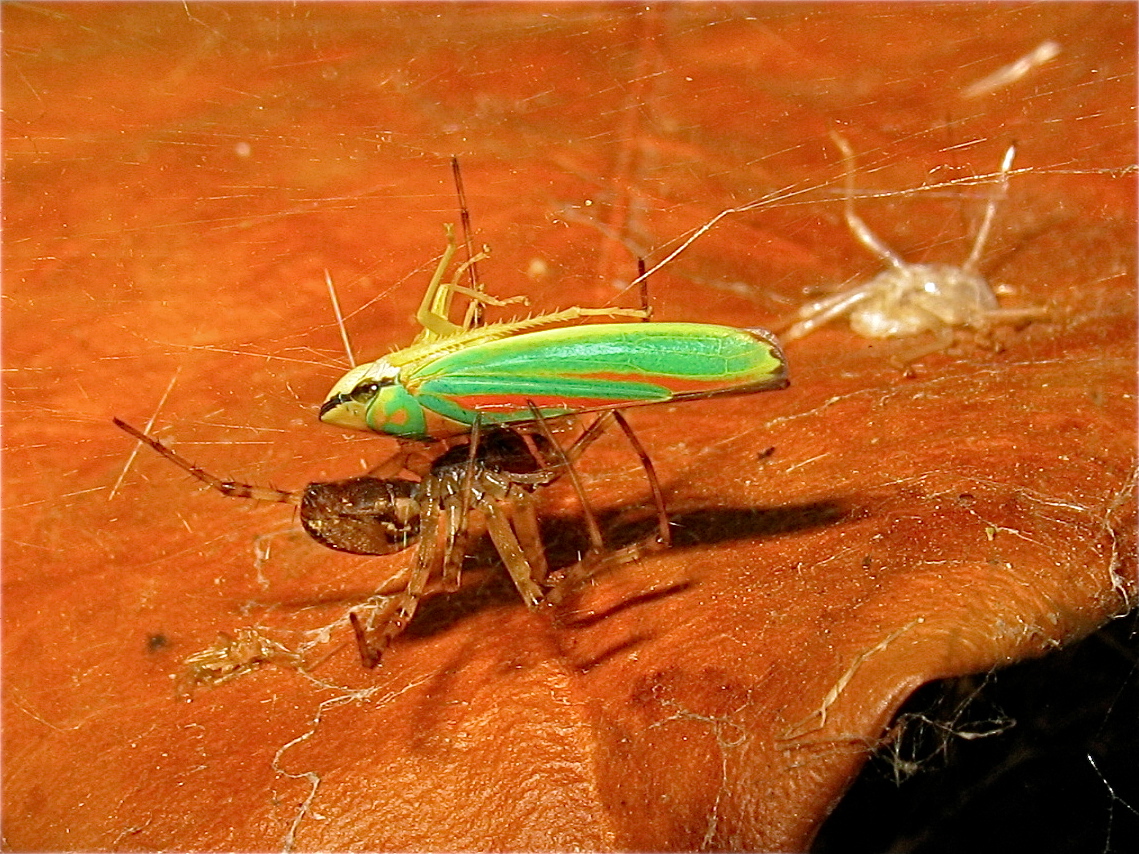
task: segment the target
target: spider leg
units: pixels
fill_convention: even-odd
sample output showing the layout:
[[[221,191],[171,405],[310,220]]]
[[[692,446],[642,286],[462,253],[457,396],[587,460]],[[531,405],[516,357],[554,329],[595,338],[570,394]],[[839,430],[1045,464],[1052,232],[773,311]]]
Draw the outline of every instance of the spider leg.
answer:
[[[112,418],[114,424],[135,438],[145,443],[162,456],[223,495],[272,503],[300,504],[302,493],[286,491],[268,487],[261,487],[234,481],[225,481],[207,472],[179,455],[161,443],[118,418]]]
[[[947,350],[954,343],[955,333],[953,327],[935,322],[928,327],[935,337],[934,341],[922,346],[915,347],[890,357],[890,361],[907,377],[911,377],[915,375],[911,365],[930,354]],[[931,319],[936,322],[936,317]]]
[[[658,540],[660,545],[667,548],[671,545],[671,537],[670,524],[662,490],[651,459],[646,452],[622,413],[618,410],[613,410],[612,415],[624,433],[640,459],[651,489],[656,507],[658,520]]]
[[[460,512],[460,507],[451,501],[445,501],[445,544],[443,556],[443,571],[442,582],[445,590],[454,591],[460,589],[462,562],[467,553],[469,544],[474,535],[470,510],[464,513]]]
[[[449,591],[458,590],[461,578],[461,565],[466,553],[466,548],[469,541],[469,518],[471,510],[471,498],[475,477],[477,451],[481,434],[481,418],[476,416],[472,425],[467,461],[460,490],[458,508],[449,500],[444,500],[446,507],[446,545],[443,557],[443,587]]]
[[[669,521],[661,487],[651,460],[620,410],[613,410],[612,415],[624,433],[637,454],[645,471],[658,513],[659,543],[666,548],[671,545],[671,534]],[[644,313],[644,322],[650,322],[652,314],[649,296],[644,257],[637,257],[638,279],[641,283],[640,287],[641,307]]]
[[[589,427],[577,438],[566,452],[571,459],[576,459],[601,435],[607,422],[607,418],[612,413],[607,411],[601,413]]]
[[[602,413],[570,447],[559,454],[562,458],[558,463],[564,468],[569,468],[572,461],[577,459],[592,442],[596,440],[610,420],[616,421],[638,456],[645,472],[656,506],[658,516],[659,542],[666,547],[671,544],[670,526],[662,490],[651,459],[623,415],[619,410],[610,410]],[[587,516],[593,515],[592,507],[587,503],[583,491],[579,490],[578,495]],[[601,544],[595,544],[598,549]],[[554,446],[560,450],[560,446]]]
[[[519,593],[528,606],[535,606],[542,599],[543,591],[534,581],[534,567],[530,564],[514,530],[499,501],[493,499],[484,505],[488,531]],[[543,554],[541,564],[541,574],[544,578],[545,558]]]
[[[582,508],[591,544],[591,550],[600,552],[604,547],[604,543],[596,517],[589,502],[577,473],[565,451],[557,442],[539,409],[532,401],[528,400],[527,404],[535,417],[539,430],[558,456],[558,463],[569,477]],[[580,452],[581,438],[572,446]]]
[[[642,540],[603,555],[595,552],[590,552],[575,564],[555,574],[555,580],[543,599],[543,605],[556,606],[562,603],[568,595],[576,589],[586,580],[593,577],[602,571],[614,568],[640,560],[646,553],[655,550]]]
[[[1049,313],[1046,308],[1037,306],[1035,307],[1011,308],[998,308],[987,311],[984,316],[989,325],[998,324],[1021,324],[1036,320],[1042,320],[1048,317]]]
[[[537,585],[545,584],[548,574],[548,566],[537,517],[535,502],[531,494],[523,489],[512,489],[508,498],[513,501],[512,527],[530,570],[530,576]]]
[[[431,574],[439,561],[438,546],[439,520],[440,516],[438,486],[435,480],[428,480],[425,484],[424,515],[421,519],[421,542],[404,591],[399,595],[396,604],[379,633],[378,639],[372,640],[373,631],[370,626],[365,627],[355,611],[349,614],[363,665],[370,669],[377,665],[387,647],[410,623],[424,593]]]

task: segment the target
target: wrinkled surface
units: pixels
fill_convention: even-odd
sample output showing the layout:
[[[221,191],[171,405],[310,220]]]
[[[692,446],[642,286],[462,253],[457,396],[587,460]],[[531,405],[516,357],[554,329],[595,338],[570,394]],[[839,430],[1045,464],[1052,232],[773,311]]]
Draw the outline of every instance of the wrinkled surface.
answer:
[[[1135,602],[1135,198],[1133,6],[1091,4],[904,6],[390,6],[20,5],[5,8],[4,846],[13,849],[802,849],[844,790],[901,701],[920,683],[1038,655],[1091,631]],[[895,364],[910,343],[870,343],[835,325],[789,346],[791,390],[631,413],[669,494],[677,541],[672,550],[607,568],[558,611],[527,611],[484,551],[460,593],[430,598],[375,672],[361,669],[343,615],[402,569],[411,555],[365,558],[333,553],[302,537],[285,507],[253,506],[206,491],[147,450],[128,463],[134,444],[110,424],[112,414],[145,425],[211,472],[286,488],[359,473],[392,451],[391,442],[319,426],[314,410],[345,364],[323,277],[332,273],[357,353],[370,358],[411,341],[413,313],[455,213],[447,157],[460,155],[476,233],[494,252],[480,270],[492,293],[528,295],[532,311],[613,301],[643,252],[655,264],[720,211],[770,197],[752,210],[727,216],[651,279],[655,318],[773,326],[804,302],[878,269],[842,223],[839,160],[826,132],[840,125],[860,157],[861,215],[906,259],[961,263],[1002,151],[1017,140],[1016,170],[982,267],[1012,304],[1046,306],[1048,319],[925,357],[904,374]],[[179,701],[172,678],[185,657],[249,626],[293,647],[330,625],[311,672],[265,666]],[[581,468],[612,540],[623,543],[651,526],[649,497],[636,460],[614,435],[591,449]],[[568,562],[582,539],[575,501],[553,488],[545,503],[552,553]],[[1062,53],[1005,86],[964,97],[969,87],[1051,38]]]

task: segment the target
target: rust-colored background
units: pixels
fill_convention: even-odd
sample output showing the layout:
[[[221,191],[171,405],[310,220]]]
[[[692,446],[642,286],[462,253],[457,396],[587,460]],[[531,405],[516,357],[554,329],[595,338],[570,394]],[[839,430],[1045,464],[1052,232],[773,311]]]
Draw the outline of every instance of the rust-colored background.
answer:
[[[11,5],[4,7],[5,187],[4,844],[11,849],[804,848],[859,769],[900,703],[921,683],[1032,657],[1090,632],[1135,603],[1135,25],[1133,5],[191,5]],[[392,442],[317,425],[313,412],[345,363],[322,278],[333,275],[357,352],[373,357],[410,341],[413,311],[456,211],[446,158],[460,155],[478,241],[493,247],[482,274],[494,294],[527,294],[534,310],[617,301],[640,253],[657,262],[722,209],[769,200],[725,219],[652,278],[655,318],[775,325],[804,301],[878,269],[844,227],[833,128],[841,128],[859,154],[863,217],[909,260],[963,261],[1002,151],[1017,141],[1016,171],[983,265],[1010,305],[1045,305],[1049,320],[1003,334],[998,352],[970,343],[924,360],[906,377],[889,360],[908,346],[865,342],[838,325],[788,347],[794,386],[787,392],[635,412],[630,416],[662,473],[676,525],[677,547],[602,574],[559,614],[528,612],[492,571],[472,572],[462,594],[433,600],[373,673],[344,645],[310,675],[272,666],[179,702],[169,675],[222,632],[254,625],[286,643],[331,623],[331,647],[350,639],[343,614],[405,565],[409,555],[368,559],[330,553],[296,533],[286,508],[250,506],[203,490],[152,453],[140,453],[116,487],[134,443],[109,424],[112,414],[145,425],[212,472],[285,487],[354,474],[390,453]],[[637,462],[608,436],[581,465],[614,540],[636,534],[649,505]],[[968,98],[968,87],[1050,39],[1062,53],[1009,85]],[[557,491],[545,506],[562,544],[579,529],[574,501]]]

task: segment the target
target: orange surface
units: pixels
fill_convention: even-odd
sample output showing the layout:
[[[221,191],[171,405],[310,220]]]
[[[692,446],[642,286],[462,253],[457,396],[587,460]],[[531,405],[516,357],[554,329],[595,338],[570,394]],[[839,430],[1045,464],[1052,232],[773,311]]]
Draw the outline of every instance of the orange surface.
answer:
[[[1135,604],[1135,7],[1128,5],[590,5],[24,5],[4,7],[4,846],[25,849],[802,849],[859,768],[900,702],[920,683],[1046,653]],[[430,598],[375,672],[360,668],[343,615],[406,565],[409,555],[363,558],[333,553],[298,535],[286,508],[252,506],[205,491],[146,450],[118,482],[135,444],[110,424],[112,414],[154,429],[180,452],[217,474],[283,487],[356,474],[392,452],[392,442],[319,426],[314,411],[345,364],[323,279],[332,272],[357,352],[371,357],[403,345],[454,208],[447,157],[460,155],[478,241],[493,247],[480,271],[494,294],[527,294],[535,311],[612,301],[642,252],[654,264],[719,211],[769,197],[752,211],[728,216],[652,278],[655,318],[763,326],[785,320],[799,304],[877,269],[841,221],[841,164],[827,133],[840,126],[860,157],[861,215],[908,260],[963,261],[992,173],[1012,139],[1019,155],[983,268],[1016,305],[1046,305],[1050,319],[1002,334],[999,351],[966,341],[901,373],[889,359],[909,346],[866,342],[837,325],[790,345],[791,390],[630,413],[666,485],[678,542],[672,550],[607,570],[556,613],[528,611],[494,571],[472,572],[462,593]],[[269,666],[179,701],[171,678],[184,658],[247,626],[293,646],[328,624],[334,654],[311,673]],[[640,469],[614,434],[592,448],[581,466],[613,538],[629,534],[651,511]],[[1062,53],[1008,85],[965,98],[968,87],[1051,38]],[[575,503],[561,490],[543,504],[563,553],[582,537]]]

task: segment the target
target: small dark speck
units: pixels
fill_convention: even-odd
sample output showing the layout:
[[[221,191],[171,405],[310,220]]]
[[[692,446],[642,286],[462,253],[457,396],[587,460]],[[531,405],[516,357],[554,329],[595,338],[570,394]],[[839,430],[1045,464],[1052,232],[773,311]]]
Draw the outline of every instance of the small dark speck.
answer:
[[[146,648],[148,653],[155,653],[166,648],[169,644],[168,638],[162,633],[148,635],[146,642]]]
[[[758,461],[763,461],[772,457],[777,449],[773,446],[770,446],[757,452],[756,457]]]

